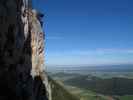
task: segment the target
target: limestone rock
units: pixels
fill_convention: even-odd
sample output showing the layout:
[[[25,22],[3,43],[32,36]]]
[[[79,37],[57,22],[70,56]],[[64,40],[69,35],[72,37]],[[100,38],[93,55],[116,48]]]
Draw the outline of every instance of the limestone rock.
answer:
[[[49,90],[50,92],[50,86],[48,83],[47,79],[47,75],[45,74],[45,70],[43,69],[44,65],[44,34],[41,28],[41,25],[36,15],[33,11],[31,5],[32,4],[26,4],[28,0],[0,0],[0,100],[48,100],[50,97]],[[28,2],[29,3],[32,1]]]

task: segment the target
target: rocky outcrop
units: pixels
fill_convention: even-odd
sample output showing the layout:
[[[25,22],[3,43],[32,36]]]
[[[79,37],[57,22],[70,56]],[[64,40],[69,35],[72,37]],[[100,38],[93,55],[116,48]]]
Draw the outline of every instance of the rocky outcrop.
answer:
[[[47,100],[51,99],[50,92],[50,86],[48,83],[47,79],[47,75],[45,74],[44,65],[44,34],[41,28],[41,24],[39,20],[39,15],[36,11],[32,9],[31,4],[31,0],[30,1],[26,0],[0,0],[0,100]]]

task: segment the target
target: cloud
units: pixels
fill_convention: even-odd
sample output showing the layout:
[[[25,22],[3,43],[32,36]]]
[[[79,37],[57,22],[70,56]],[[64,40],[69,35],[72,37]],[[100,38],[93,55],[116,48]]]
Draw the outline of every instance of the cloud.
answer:
[[[68,64],[69,65],[85,65],[83,64],[88,65],[86,64],[91,65],[108,64],[120,64],[129,63],[133,63],[133,49],[122,49],[112,48],[110,49],[103,49],[87,50],[71,50],[55,52],[51,52],[47,53],[46,62],[49,64],[64,65]]]
[[[133,48],[127,49],[120,49],[114,48],[111,48],[107,49],[97,49],[97,51],[109,52],[110,53],[116,52],[123,53],[133,53]]]
[[[60,40],[64,38],[60,36],[46,36],[46,40]]]
[[[124,55],[124,53],[128,54],[126,53],[131,54],[133,53],[133,49],[116,49],[112,48],[114,49],[102,49],[88,50],[75,50],[67,51],[68,53],[73,54],[83,55],[96,54],[105,54],[118,53],[123,53]]]

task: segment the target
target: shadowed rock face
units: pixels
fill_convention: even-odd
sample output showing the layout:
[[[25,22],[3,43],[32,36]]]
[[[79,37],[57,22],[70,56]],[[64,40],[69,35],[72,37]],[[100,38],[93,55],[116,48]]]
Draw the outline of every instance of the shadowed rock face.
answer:
[[[32,9],[30,8],[26,8],[25,0],[0,0],[0,100],[48,100],[48,99],[50,95],[48,91],[50,91],[50,89],[49,85],[47,81],[47,77],[43,69],[44,63],[44,41],[43,43],[44,36],[42,31],[41,26]]]

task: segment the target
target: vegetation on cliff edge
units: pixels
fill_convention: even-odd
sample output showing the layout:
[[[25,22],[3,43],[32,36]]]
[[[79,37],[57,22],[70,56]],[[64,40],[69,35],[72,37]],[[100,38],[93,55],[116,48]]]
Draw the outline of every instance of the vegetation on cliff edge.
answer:
[[[62,86],[53,80],[51,79],[48,81],[51,83],[52,93],[52,100],[80,100],[74,95],[73,95],[69,92]]]

